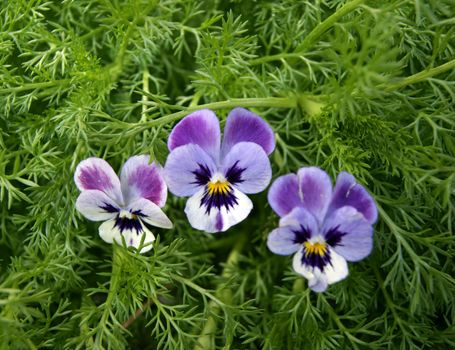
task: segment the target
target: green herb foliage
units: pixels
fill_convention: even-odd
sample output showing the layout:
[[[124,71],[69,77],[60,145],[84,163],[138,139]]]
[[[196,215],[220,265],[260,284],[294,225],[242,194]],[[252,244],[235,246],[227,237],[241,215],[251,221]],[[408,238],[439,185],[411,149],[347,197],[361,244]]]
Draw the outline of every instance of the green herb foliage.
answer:
[[[0,349],[444,349],[455,348],[455,248],[454,244],[455,186],[455,3],[450,0],[331,1],[259,0],[204,1],[194,0],[82,0],[74,1],[14,0],[1,2],[0,17]],[[266,119],[276,131],[277,147],[271,158],[275,177],[308,165],[318,165],[335,177],[342,169],[350,172],[375,195],[381,217],[375,228],[375,245],[372,255],[360,263],[351,264],[348,278],[319,295],[309,290],[305,281],[292,271],[291,258],[273,255],[265,246],[267,235],[278,223],[262,193],[253,197],[255,208],[247,220],[222,234],[212,235],[192,230],[183,213],[185,199],[169,196],[165,211],[175,224],[173,231],[154,230],[159,238],[152,252],[144,255],[106,244],[98,237],[97,226],[74,211],[78,193],[72,178],[77,163],[90,156],[104,157],[117,170],[130,155],[149,154],[163,163],[167,155],[166,139],[174,123],[191,111],[210,107],[224,120],[230,109],[239,106],[249,108]]]

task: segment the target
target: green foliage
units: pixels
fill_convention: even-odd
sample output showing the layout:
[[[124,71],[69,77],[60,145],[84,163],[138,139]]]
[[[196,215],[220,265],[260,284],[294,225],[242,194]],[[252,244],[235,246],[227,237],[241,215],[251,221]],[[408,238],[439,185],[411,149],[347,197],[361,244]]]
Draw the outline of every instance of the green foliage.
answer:
[[[274,1],[88,0],[72,1],[3,1],[0,17],[0,349],[231,349],[446,349],[455,347],[454,217],[455,213],[455,5],[451,0],[331,1]],[[184,200],[170,196],[165,210],[176,226],[172,231],[154,231],[160,237],[152,252],[143,256],[123,248],[106,245],[98,236],[97,225],[81,217],[73,208],[78,192],[73,182],[74,169],[80,160],[94,155],[107,159],[116,170],[132,154],[150,154],[163,163],[167,155],[166,140],[173,123],[195,109],[212,108],[223,118],[235,106],[250,108],[265,118],[276,131],[277,147],[271,158],[275,177],[307,165],[319,165],[335,177],[342,169],[353,173],[374,195],[380,209],[380,219],[375,228],[375,251],[364,261],[350,265],[350,276],[321,295],[310,291],[303,280],[291,271],[291,258],[272,255],[265,246],[267,235],[277,224],[264,194],[253,196],[255,209],[247,220],[222,234],[210,235],[190,229],[183,212]]]

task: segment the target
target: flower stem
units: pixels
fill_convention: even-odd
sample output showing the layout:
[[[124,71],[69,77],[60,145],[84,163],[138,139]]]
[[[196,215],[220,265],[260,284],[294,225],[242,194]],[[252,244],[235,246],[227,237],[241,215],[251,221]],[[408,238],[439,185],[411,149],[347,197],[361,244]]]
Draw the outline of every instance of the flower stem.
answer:
[[[213,300],[209,303],[208,312],[210,313],[198,339],[194,348],[194,350],[206,350],[214,348],[214,335],[216,331],[216,323],[215,316],[219,313],[220,309],[219,305]],[[229,255],[222,273],[222,277],[225,279],[229,279],[232,275],[232,268],[237,265],[241,252],[246,242],[246,236],[242,235],[239,239]],[[224,303],[229,304],[231,301],[231,291],[227,290],[220,286],[216,291],[215,296]]]

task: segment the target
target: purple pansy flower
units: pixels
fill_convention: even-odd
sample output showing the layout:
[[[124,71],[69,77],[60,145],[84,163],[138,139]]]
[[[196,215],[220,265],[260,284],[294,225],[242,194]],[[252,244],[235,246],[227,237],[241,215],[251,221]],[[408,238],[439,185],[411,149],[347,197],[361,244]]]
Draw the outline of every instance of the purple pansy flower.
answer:
[[[81,193],[76,202],[76,209],[88,219],[94,221],[105,221],[99,228],[99,233],[102,239],[108,243],[116,242],[122,245],[122,237],[127,246],[139,247],[143,238],[143,245],[141,253],[149,251],[155,238],[153,234],[144,223],[163,228],[172,228],[172,223],[160,208],[164,206],[167,196],[167,188],[161,173],[162,169],[155,163],[149,164],[149,156],[145,155],[130,157],[123,167],[119,179],[112,168],[105,160],[98,158],[89,158],[79,163],[75,171],[74,180]]]
[[[356,182],[353,176],[345,172],[339,173],[334,190],[328,174],[317,167],[304,167],[299,170],[297,174],[287,174],[276,179],[269,190],[268,199],[273,210],[281,217],[279,227],[269,234],[267,244],[270,250],[276,254],[289,255],[294,253],[293,266],[294,270],[309,280],[309,287],[316,292],[325,291],[328,285],[344,279],[348,273],[347,261],[359,261],[370,254],[373,244],[373,230],[372,225],[377,221],[377,208],[371,195],[360,185]]]
[[[175,126],[168,139],[168,147],[171,152],[164,167],[165,177],[170,191],[177,196],[190,197],[187,202],[185,212],[192,227],[209,232],[218,232],[223,231],[245,219],[252,209],[252,202],[245,194],[257,193],[265,189],[271,180],[271,168],[268,156],[274,149],[275,141],[272,129],[262,118],[243,108],[236,108],[229,113],[224,130],[224,137],[222,143],[218,117],[210,110],[201,110],[188,115]]]

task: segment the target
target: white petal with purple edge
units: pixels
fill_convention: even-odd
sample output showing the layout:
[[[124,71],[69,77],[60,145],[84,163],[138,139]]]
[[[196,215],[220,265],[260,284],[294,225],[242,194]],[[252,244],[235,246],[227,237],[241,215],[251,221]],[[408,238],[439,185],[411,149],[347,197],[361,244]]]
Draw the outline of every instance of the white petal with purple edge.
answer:
[[[367,221],[363,215],[353,207],[349,206],[345,206],[330,214],[326,221],[322,230],[326,236],[327,242],[336,242],[332,247],[336,252],[342,256],[348,261],[358,261],[363,259],[371,253],[373,245],[373,228],[370,222]]]
[[[155,240],[155,236],[153,234],[145,225],[141,224],[142,228],[141,232],[137,233],[137,231],[133,230],[127,229],[122,232],[120,230],[115,224],[115,219],[104,222],[99,228],[99,233],[101,238],[106,242],[111,244],[115,241],[117,244],[122,245],[124,240],[127,247],[131,246],[137,248],[138,248],[141,242],[143,236],[145,235],[144,240],[143,247],[139,253],[144,253],[152,249],[152,244],[148,244]]]
[[[240,142],[254,142],[263,148],[264,152],[268,155],[275,149],[275,139],[273,131],[267,122],[263,119],[250,111],[243,108],[235,108],[229,113],[224,130],[224,137],[222,147],[222,156],[224,157],[234,145]]]
[[[300,194],[303,201],[303,206],[315,216],[320,224],[323,222],[325,214],[330,203],[332,192],[332,185],[331,180],[327,173],[319,168],[315,167],[302,167],[297,174]]]
[[[137,213],[137,214],[141,220],[153,226],[169,229],[173,227],[172,223],[163,211],[154,203],[144,198],[140,198],[131,204],[127,209],[132,213]]]
[[[98,190],[84,190],[78,197],[76,203],[76,209],[85,217],[90,220],[95,221],[103,221],[108,220],[115,217],[119,209],[116,203],[109,197],[103,192]]]
[[[161,207],[165,204],[167,197],[167,189],[162,172],[162,168],[154,162],[149,164],[149,155],[140,155],[129,158],[122,168],[121,175],[121,185],[126,204],[131,203],[141,197],[149,200]]]
[[[164,169],[164,175],[169,189],[174,195],[181,196],[192,196],[203,186],[208,182],[212,174],[214,174],[216,170],[215,164],[211,157],[200,147],[197,145],[191,144],[176,148],[168,156]],[[203,174],[205,168],[209,174],[207,180],[203,185],[198,179],[197,173]]]
[[[120,181],[111,166],[103,159],[93,157],[84,160],[79,163],[74,174],[74,180],[79,190],[83,191],[86,190],[98,190],[107,194],[108,196],[119,204],[123,204],[123,197],[121,191]]]
[[[294,174],[289,174],[282,176],[278,177],[272,184],[269,190],[268,195],[268,201],[271,207],[275,212],[278,215],[282,217],[289,213],[292,209],[298,206],[302,206],[302,200],[299,188],[298,177]]]
[[[253,206],[251,200],[245,195],[234,188],[233,194],[237,199],[237,204],[227,210],[223,205],[220,210],[213,206],[208,214],[205,205],[201,204],[205,189],[201,188],[196,194],[189,198],[186,204],[185,212],[192,227],[201,230],[211,233],[225,231],[234,225],[245,219],[249,214]]]
[[[271,169],[270,162],[267,155],[260,146],[255,143],[249,142],[241,142],[234,145],[223,160],[222,172],[228,181],[236,186],[242,193],[257,193],[265,189],[271,181]]]
[[[168,147],[171,152],[182,145],[195,144],[197,145],[212,157],[215,162],[218,162],[220,149],[220,130],[219,121],[213,111],[207,109],[203,109],[190,114],[181,120],[173,129],[168,139]]]
[[[327,215],[339,208],[346,206],[351,206],[355,208],[364,215],[365,218],[372,224],[376,222],[378,214],[376,205],[373,198],[364,187],[357,183],[354,176],[346,172],[341,172],[338,176],[332,198]]]

